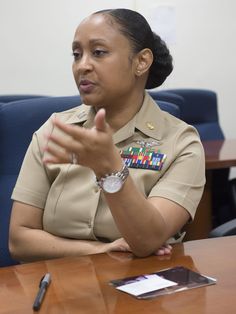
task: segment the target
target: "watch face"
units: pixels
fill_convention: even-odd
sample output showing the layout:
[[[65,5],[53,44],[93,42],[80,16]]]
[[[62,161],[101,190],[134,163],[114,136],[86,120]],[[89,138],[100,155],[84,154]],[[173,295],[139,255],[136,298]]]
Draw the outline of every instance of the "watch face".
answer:
[[[121,188],[123,184],[123,182],[121,178],[115,175],[111,175],[111,176],[105,178],[103,182],[103,190],[108,193],[113,193],[118,192]]]

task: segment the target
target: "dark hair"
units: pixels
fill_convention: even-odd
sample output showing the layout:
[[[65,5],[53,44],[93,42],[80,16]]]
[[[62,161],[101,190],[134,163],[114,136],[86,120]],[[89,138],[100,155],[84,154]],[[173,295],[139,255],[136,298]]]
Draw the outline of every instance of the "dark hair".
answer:
[[[137,53],[143,49],[148,48],[152,51],[154,59],[149,71],[149,75],[146,84],[145,88],[149,89],[157,87],[161,85],[172,71],[173,67],[172,61],[172,57],[164,41],[156,34],[151,30],[150,26],[147,21],[142,15],[135,11],[127,9],[120,8],[118,9],[113,9],[103,10],[93,13],[96,14],[104,14],[109,15],[120,25],[122,34],[127,37],[130,41],[132,45],[134,53]]]

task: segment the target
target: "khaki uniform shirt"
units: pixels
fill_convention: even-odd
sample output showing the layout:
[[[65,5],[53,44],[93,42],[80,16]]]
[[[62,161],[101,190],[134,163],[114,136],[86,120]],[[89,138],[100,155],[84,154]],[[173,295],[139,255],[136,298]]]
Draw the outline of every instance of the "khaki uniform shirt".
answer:
[[[97,186],[94,173],[91,169],[79,165],[69,164],[44,165],[42,161],[45,143],[45,133],[58,132],[52,125],[50,118],[33,136],[32,141],[28,149],[15,187],[12,195],[12,199],[43,209],[43,229],[48,232],[61,237],[93,240],[102,239],[110,241],[122,237],[114,221],[103,194]],[[138,189],[147,197],[163,197],[173,201],[184,207],[193,218],[202,194],[205,181],[205,164],[203,148],[196,130],[191,126],[160,109],[151,97],[146,92],[143,105],[135,117],[113,135],[114,142],[119,149],[134,147],[150,146],[167,155],[161,171],[144,169],[130,168],[130,174]],[[92,127],[95,114],[94,108],[82,105],[75,108],[56,114],[59,119],[69,124],[76,124],[88,128]]]

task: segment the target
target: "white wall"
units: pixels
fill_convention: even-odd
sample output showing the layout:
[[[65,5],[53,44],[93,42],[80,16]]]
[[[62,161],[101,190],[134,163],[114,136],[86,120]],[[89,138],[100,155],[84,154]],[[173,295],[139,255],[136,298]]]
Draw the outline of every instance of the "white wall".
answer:
[[[175,66],[174,71],[163,87],[172,88],[190,87],[211,89],[217,92],[218,96],[220,122],[227,138],[236,138],[236,125],[234,117],[236,117],[236,101],[234,93],[234,88],[236,88],[236,42],[235,38],[236,32],[236,20],[235,16],[236,10],[236,0],[190,0],[148,1],[148,8],[145,9],[145,0],[139,0],[137,3],[147,18],[152,6],[155,8],[160,3],[168,4],[175,7],[176,15],[176,44],[170,46],[174,61]]]
[[[104,8],[116,6],[114,1],[105,0],[101,1],[57,0],[0,0],[0,42],[1,48],[0,52],[1,56],[0,61],[0,94],[7,93],[31,93],[55,95],[67,95],[76,94],[77,90],[72,76],[71,67],[72,60],[71,47],[75,29],[82,19],[94,11]],[[115,1],[124,7],[132,7],[133,1],[120,1]]]
[[[83,17],[96,10],[113,7],[125,7],[138,10],[148,18],[153,9],[162,4],[169,5],[175,9],[176,15],[176,43],[169,46],[174,58],[175,68],[173,73],[162,88],[189,87],[214,89],[218,94],[220,122],[227,138],[236,138],[236,124],[233,119],[236,115],[235,97],[234,93],[236,69],[236,44],[235,40],[236,28],[236,0],[230,0],[147,0],[128,1],[92,0],[83,1],[75,0],[0,0],[0,43],[1,47],[0,54],[0,94],[21,93],[32,93],[54,95],[69,95],[76,94],[77,90],[72,76],[71,69],[72,58],[71,53],[71,44],[75,29]]]

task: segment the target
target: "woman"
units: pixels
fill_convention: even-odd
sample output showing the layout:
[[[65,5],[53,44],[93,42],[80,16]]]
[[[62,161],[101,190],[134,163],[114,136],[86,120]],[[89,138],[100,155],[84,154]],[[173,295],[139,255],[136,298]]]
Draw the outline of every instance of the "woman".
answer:
[[[73,72],[84,105],[62,113],[55,114],[35,133],[24,160],[18,180],[12,196],[14,200],[10,229],[10,250],[14,258],[23,261],[28,261],[66,256],[75,256],[116,250],[131,251],[136,255],[142,257],[155,253],[160,254],[169,254],[172,248],[164,243],[182,241],[181,228],[193,218],[202,194],[205,181],[204,154],[196,129],[165,112],[163,113],[144,89],[160,86],[172,70],[172,59],[166,46],[157,35],[154,35],[145,19],[139,13],[125,9],[116,9],[97,12],[83,20],[76,30],[72,47],[74,59]]]

